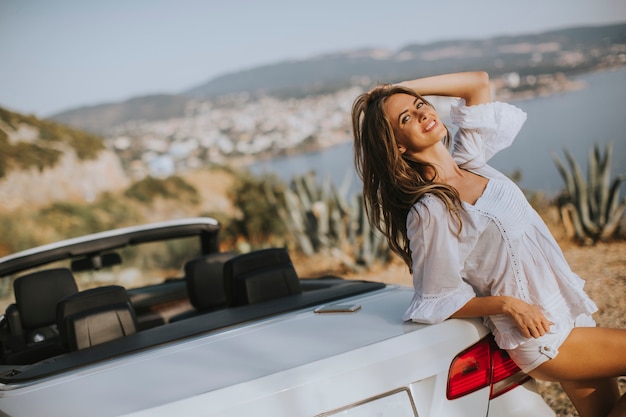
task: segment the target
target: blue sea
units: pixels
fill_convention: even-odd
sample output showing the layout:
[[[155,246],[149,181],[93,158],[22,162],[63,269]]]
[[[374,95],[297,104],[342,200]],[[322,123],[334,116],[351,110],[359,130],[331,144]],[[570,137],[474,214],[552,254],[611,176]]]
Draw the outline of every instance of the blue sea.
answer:
[[[613,149],[611,166],[613,175],[626,174],[626,68],[584,74],[576,79],[584,83],[585,88],[549,96],[510,102],[528,113],[528,119],[513,145],[493,158],[489,164],[508,175],[516,171],[521,172],[520,186],[525,189],[544,193],[551,197],[564,188],[564,183],[553,161],[553,154],[565,161],[563,149],[569,149],[585,173],[589,150],[597,143],[603,154],[607,143],[612,143]],[[319,178],[328,177],[338,186],[349,183],[349,192],[359,191],[361,185],[353,167],[353,150],[351,140],[347,142],[324,150],[286,157],[275,158],[253,164],[249,168],[254,174],[273,173],[285,181],[310,171],[315,171]]]

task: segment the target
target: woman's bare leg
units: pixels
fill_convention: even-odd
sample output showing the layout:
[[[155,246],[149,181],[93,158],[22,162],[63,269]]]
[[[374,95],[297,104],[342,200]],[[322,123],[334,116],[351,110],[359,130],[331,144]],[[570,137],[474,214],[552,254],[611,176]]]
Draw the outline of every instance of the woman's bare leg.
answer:
[[[563,389],[568,396],[581,417],[607,417],[612,410],[614,410],[620,398],[617,382],[615,378],[605,378],[605,379],[581,381],[564,381],[560,383]],[[620,416],[620,414],[615,415]]]
[[[626,374],[626,329],[593,328],[582,327],[573,329],[559,349],[558,355],[553,359],[547,361],[529,373],[538,379],[552,381],[577,381],[619,377]]]
[[[541,365],[529,374],[537,379],[560,382],[563,388],[578,411],[581,417],[614,416],[626,417],[626,400],[620,398],[616,377],[626,375],[626,329],[588,328],[574,328],[568,337],[559,349],[559,355]]]
[[[610,414],[609,413],[607,417],[625,417],[626,415],[626,393],[624,393],[621,397],[618,402],[614,407]]]

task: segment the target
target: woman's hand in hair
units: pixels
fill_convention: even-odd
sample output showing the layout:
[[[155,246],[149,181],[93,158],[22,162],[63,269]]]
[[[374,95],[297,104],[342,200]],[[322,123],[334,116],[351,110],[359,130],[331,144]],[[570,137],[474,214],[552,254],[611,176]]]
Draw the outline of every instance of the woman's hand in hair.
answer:
[[[486,72],[480,71],[474,72],[465,72],[446,74],[416,79],[399,83],[397,85],[404,86],[412,89],[422,96],[435,95],[441,96],[458,97],[462,98],[466,101],[466,105],[474,105],[487,103],[491,100],[490,95],[491,88],[490,87],[489,76]]]

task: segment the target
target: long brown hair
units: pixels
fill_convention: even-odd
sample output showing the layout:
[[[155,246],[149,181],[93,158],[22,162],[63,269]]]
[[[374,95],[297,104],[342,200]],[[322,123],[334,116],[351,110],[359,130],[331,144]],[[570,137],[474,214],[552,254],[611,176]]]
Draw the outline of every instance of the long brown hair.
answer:
[[[356,169],[363,182],[363,197],[366,213],[371,224],[384,234],[392,251],[399,255],[412,271],[411,253],[406,228],[407,215],[415,203],[428,193],[440,198],[458,224],[460,232],[461,222],[459,211],[462,206],[458,192],[451,186],[437,182],[436,171],[431,164],[420,162],[406,158],[400,153],[392,127],[384,111],[383,105],[388,97],[401,93],[420,98],[428,105],[433,106],[413,90],[405,87],[386,84],[377,87],[357,97],[352,108],[352,120],[354,139],[354,157]],[[451,139],[449,132],[444,139],[445,146],[450,146]]]

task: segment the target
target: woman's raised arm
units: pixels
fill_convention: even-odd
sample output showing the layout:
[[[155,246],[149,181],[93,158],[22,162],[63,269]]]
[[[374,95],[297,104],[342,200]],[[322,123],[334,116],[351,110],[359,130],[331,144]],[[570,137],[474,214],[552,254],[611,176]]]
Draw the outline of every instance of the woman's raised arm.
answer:
[[[466,101],[466,105],[473,105],[486,103],[490,101],[490,90],[489,77],[486,72],[478,71],[476,72],[465,72],[446,74],[416,79],[399,83],[398,84],[412,89],[422,96],[433,95],[456,97],[462,98]]]

